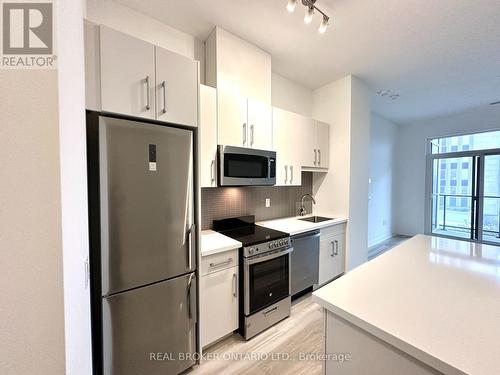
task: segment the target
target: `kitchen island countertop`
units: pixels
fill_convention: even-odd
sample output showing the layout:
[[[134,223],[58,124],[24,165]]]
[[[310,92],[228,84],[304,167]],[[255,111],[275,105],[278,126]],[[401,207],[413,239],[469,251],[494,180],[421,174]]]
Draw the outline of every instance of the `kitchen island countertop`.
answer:
[[[364,264],[313,293],[313,299],[330,313],[371,334],[444,374],[500,374],[500,247],[422,235],[418,235],[371,261]]]

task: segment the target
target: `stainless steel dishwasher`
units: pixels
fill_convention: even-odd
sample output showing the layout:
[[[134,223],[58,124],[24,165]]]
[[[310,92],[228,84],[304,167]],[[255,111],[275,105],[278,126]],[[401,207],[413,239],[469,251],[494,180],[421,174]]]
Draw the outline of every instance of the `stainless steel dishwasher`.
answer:
[[[291,296],[295,295],[311,287],[315,284],[318,284],[319,262],[320,231],[318,230],[308,232],[299,234],[291,237],[291,244],[294,250],[291,254]]]

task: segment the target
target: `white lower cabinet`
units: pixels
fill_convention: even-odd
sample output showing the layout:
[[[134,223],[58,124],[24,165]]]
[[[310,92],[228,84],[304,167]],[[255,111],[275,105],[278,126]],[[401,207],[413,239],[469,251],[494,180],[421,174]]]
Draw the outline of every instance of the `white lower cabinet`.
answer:
[[[321,231],[320,244],[319,267],[319,285],[322,285],[340,275],[345,271],[345,232],[339,232],[334,226],[332,231],[329,227]]]
[[[239,325],[238,316],[238,300],[239,270],[238,265],[225,269],[207,274],[201,277],[200,287],[201,291],[201,346],[205,347],[237,329]]]

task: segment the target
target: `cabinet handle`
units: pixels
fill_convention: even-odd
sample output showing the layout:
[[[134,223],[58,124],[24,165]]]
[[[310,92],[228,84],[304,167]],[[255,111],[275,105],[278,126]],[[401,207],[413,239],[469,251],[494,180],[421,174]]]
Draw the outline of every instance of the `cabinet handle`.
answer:
[[[228,259],[224,261],[215,263],[211,263],[209,264],[210,268],[214,268],[229,264],[234,260],[231,258]]]
[[[163,107],[162,114],[165,114],[167,112],[166,105],[166,81],[163,81],[161,87],[162,85],[163,93]]]
[[[332,249],[330,256],[333,257],[335,256],[335,245],[334,241],[331,241],[332,248],[331,251]]]
[[[237,274],[235,273],[233,273],[233,296],[236,297],[238,296],[238,289],[237,278]]]
[[[288,177],[288,167],[287,165],[283,166],[285,167],[285,184],[287,183]]]
[[[252,125],[254,124],[250,125],[250,145],[253,146],[254,142],[254,125]]]
[[[245,123],[243,123],[243,145],[244,147],[247,141],[247,124]]]
[[[146,110],[148,110],[149,111],[151,107],[150,106],[150,76],[148,75],[145,80],[146,81],[147,97]]]
[[[214,170],[215,160],[212,160],[211,163],[210,170],[211,182],[213,183],[215,179],[214,174]]]
[[[290,179],[290,184],[294,183],[293,182],[293,166],[290,166],[290,176],[291,174]]]
[[[317,151],[318,150],[314,149],[314,165],[317,165]]]
[[[321,151],[322,150],[318,149],[318,165],[321,165]]]
[[[335,242],[335,246],[334,255],[337,256],[338,254],[339,244],[338,240],[333,241]]]

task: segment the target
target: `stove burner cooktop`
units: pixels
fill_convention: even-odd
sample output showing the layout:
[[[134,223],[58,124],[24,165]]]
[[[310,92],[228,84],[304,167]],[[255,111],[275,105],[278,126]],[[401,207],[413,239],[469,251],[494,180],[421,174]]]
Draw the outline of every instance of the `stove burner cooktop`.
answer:
[[[242,242],[244,248],[245,247],[278,239],[290,237],[288,233],[283,232],[260,226],[255,224],[255,217],[252,215],[248,216],[218,220],[214,220],[213,225],[213,229],[227,236]]]

